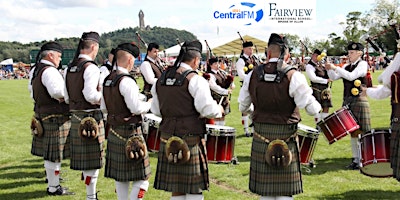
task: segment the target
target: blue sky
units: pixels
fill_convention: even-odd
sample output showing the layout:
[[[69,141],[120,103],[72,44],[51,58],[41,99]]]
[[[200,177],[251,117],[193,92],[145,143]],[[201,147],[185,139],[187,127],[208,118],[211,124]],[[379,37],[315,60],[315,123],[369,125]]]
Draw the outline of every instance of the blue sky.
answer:
[[[0,34],[0,41],[16,41],[24,43],[36,41],[49,40],[62,37],[80,37],[82,32],[95,31],[103,33],[123,28],[139,26],[138,14],[141,9],[145,13],[145,25],[175,28],[192,32],[201,40],[207,39],[212,47],[217,43],[228,39],[237,37],[237,30],[243,35],[249,34],[260,39],[267,40],[271,32],[297,34],[302,38],[307,37],[314,41],[326,38],[329,33],[335,32],[339,34],[344,30],[338,22],[344,22],[348,13],[352,11],[366,12],[372,9],[375,0],[337,0],[333,1],[327,0],[316,0],[317,24],[309,28],[300,28],[288,27],[276,29],[272,28],[252,28],[240,26],[236,27],[220,27],[217,35],[217,25],[209,18],[209,14],[212,9],[212,0],[176,0],[172,1],[158,0],[140,1],[134,0],[14,0],[0,1],[0,23],[2,27]]]

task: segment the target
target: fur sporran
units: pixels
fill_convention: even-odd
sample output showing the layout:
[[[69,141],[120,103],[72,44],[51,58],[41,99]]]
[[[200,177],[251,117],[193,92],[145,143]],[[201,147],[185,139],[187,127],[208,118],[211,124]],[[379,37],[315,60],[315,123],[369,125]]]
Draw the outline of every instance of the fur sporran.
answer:
[[[125,148],[126,157],[130,160],[136,160],[143,159],[147,153],[147,147],[145,142],[142,137],[138,136],[133,136],[129,138],[126,143]]]
[[[274,139],[276,140],[271,141],[268,146],[266,152],[266,161],[270,166],[277,167],[285,167],[289,166],[292,160],[292,154],[286,142],[282,140],[278,139]]]
[[[34,116],[33,115],[31,122],[31,127],[30,125],[31,130],[31,134],[34,136],[41,137],[43,136],[44,131],[41,120],[37,118]]]
[[[175,136],[173,136],[168,139],[166,143],[165,148],[166,157],[168,158],[168,162],[171,163],[178,164],[182,164],[186,162],[190,159],[190,153],[189,148],[187,144],[184,140],[179,137]]]
[[[99,127],[97,121],[92,117],[86,117],[82,119],[80,123],[78,132],[81,137],[85,139],[93,140],[96,139],[99,133]]]

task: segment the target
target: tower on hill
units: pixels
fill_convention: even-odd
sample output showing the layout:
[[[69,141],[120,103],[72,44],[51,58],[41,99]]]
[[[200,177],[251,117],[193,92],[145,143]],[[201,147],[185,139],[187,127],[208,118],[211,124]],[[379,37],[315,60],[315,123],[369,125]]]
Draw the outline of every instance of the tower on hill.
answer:
[[[141,9],[138,15],[139,17],[139,28],[142,30],[146,29],[145,28],[144,18],[144,14],[142,10]]]

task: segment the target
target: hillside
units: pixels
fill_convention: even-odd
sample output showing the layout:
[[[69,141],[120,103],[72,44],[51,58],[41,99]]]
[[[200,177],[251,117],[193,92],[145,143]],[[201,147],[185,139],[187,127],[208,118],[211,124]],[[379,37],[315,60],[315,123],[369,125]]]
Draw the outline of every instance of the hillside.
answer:
[[[133,28],[129,28],[125,28],[110,32],[101,34],[100,37],[100,49],[96,60],[98,63],[102,62],[112,48],[123,42],[134,42],[139,45],[141,52],[145,52],[146,49],[142,43],[141,44],[137,37],[136,33],[137,31],[146,43],[155,42],[160,45],[160,50],[165,49],[177,44],[177,37],[180,41],[193,40],[197,38],[195,35],[187,31],[161,27],[152,27],[151,29],[141,30],[137,27]],[[47,40],[37,42],[32,42],[27,44],[23,44],[18,42],[8,42],[0,41],[0,61],[4,60],[8,58],[13,58],[14,62],[19,62],[30,63],[32,58],[30,58],[30,50],[38,50]],[[66,49],[76,49],[78,44],[79,38],[75,37],[69,38],[57,38],[54,40],[58,42]]]

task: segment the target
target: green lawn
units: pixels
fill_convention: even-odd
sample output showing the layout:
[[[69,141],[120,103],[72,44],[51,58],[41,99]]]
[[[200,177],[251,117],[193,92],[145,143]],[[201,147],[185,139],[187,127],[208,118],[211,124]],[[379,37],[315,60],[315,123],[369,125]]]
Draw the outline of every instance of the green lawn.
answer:
[[[33,113],[33,104],[27,89],[28,80],[1,80],[0,85],[0,138],[0,199],[53,199],[47,196],[43,163],[43,159],[30,154],[31,137],[29,127],[30,119]],[[392,178],[373,178],[363,175],[358,171],[345,170],[345,166],[349,164],[351,156],[350,137],[347,136],[331,145],[329,145],[324,135],[320,133],[313,157],[316,164],[316,168],[303,167],[303,183],[304,193],[296,196],[295,199],[399,199],[400,189],[400,184]],[[204,193],[206,199],[235,199],[239,200],[248,199],[258,199],[259,197],[251,193],[248,188],[249,162],[250,158],[251,138],[244,137],[241,122],[241,115],[238,109],[237,101],[240,85],[237,77],[235,80],[236,88],[232,94],[231,103],[232,112],[227,116],[226,125],[236,128],[235,154],[240,164],[209,164],[211,184],[210,191]],[[56,198],[63,199],[84,199],[86,194],[84,183],[80,179],[80,172],[69,169],[69,160],[64,161],[62,167],[62,176],[65,180],[63,186],[69,187],[77,195]],[[389,99],[379,101],[370,99],[372,128],[388,128],[391,109]],[[104,169],[102,169],[98,184],[98,198],[103,199],[116,199],[114,181],[104,177]],[[331,113],[341,107],[343,85],[341,81],[335,81],[332,87],[333,103],[334,107],[330,111]],[[146,194],[145,199],[169,199],[170,194],[165,192],[153,189],[154,176],[151,176],[149,191]],[[303,124],[308,126],[315,127],[313,117],[307,115],[304,110],[301,110]],[[151,153],[151,167],[154,175],[156,167],[156,153]],[[379,72],[373,73],[373,79],[375,86]],[[143,80],[139,78],[138,83],[142,86]]]

